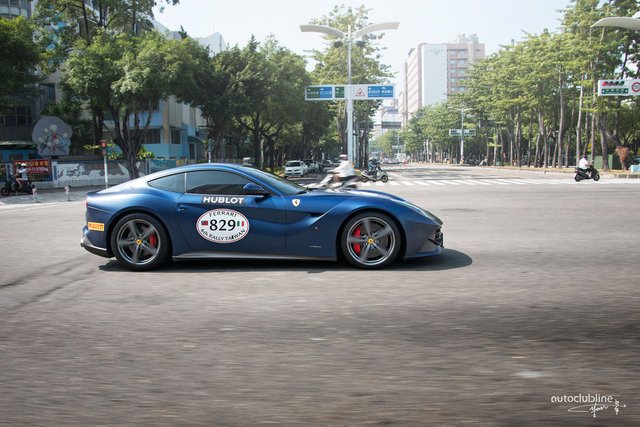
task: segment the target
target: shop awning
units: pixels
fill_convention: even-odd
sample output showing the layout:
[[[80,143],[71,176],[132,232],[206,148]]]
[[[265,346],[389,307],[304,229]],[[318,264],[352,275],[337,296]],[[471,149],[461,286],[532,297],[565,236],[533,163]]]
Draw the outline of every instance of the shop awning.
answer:
[[[31,141],[9,140],[7,141],[0,141],[0,148],[35,148],[36,144],[35,143]]]
[[[193,136],[188,136],[188,143],[200,144],[204,144],[205,142],[201,139],[197,137]]]

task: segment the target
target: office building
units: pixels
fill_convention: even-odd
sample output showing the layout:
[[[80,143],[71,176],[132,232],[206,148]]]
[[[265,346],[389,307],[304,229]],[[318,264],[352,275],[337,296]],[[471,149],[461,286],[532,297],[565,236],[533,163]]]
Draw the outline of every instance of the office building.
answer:
[[[466,76],[467,69],[474,63],[485,57],[485,44],[479,43],[477,35],[473,34],[467,36],[462,34],[452,43],[435,44],[429,43],[422,43],[411,49],[405,62],[404,77],[404,88],[400,97],[400,112],[404,125],[420,108],[445,101],[449,95],[465,92],[464,80]]]

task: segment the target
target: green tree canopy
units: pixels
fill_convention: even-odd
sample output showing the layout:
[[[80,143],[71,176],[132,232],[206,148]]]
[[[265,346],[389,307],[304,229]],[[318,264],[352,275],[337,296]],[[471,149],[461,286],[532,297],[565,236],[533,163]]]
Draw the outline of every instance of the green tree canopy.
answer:
[[[37,71],[37,66],[41,58],[41,50],[34,40],[34,28],[23,16],[10,20],[0,18],[0,50],[4,58],[0,63],[0,111],[13,105],[17,94],[27,95],[31,92],[30,85],[40,80]]]

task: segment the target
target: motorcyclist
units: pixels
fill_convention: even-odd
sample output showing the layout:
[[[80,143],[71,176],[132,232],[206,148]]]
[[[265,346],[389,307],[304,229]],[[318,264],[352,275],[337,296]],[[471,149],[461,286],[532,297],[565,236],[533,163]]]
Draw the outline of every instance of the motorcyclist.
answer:
[[[580,160],[578,164],[578,170],[584,174],[588,176],[590,176],[592,168],[592,164],[587,160],[587,156],[585,154]]]
[[[335,183],[342,183],[356,177],[356,173],[352,163],[348,160],[348,156],[345,154],[341,154],[340,157],[341,162],[338,167],[333,170],[334,178]]]
[[[368,172],[375,180],[377,177],[377,171],[380,169],[379,164],[374,158],[370,158],[368,162]]]
[[[24,187],[24,184],[28,182],[27,166],[25,163],[21,163],[18,168],[16,172],[15,180],[18,185],[20,190]]]

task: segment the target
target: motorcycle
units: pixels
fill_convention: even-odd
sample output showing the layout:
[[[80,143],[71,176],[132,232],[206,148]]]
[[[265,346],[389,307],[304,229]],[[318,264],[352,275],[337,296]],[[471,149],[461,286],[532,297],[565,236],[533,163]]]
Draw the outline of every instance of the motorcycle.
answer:
[[[357,189],[357,176],[351,177],[344,179],[336,179],[335,174],[330,170],[320,182],[306,185],[306,188],[311,189],[309,190],[324,189],[338,190],[340,189],[353,190]]]
[[[385,183],[388,182],[388,176],[386,172],[380,168],[371,172],[364,169],[361,173],[361,181],[364,182],[371,181],[375,182],[379,180]]]
[[[30,180],[25,183],[22,188],[20,188],[15,178],[10,175],[6,181],[4,185],[0,190],[0,194],[5,197],[11,195],[12,193],[16,194],[32,194],[34,186]]]
[[[599,172],[592,166],[591,165],[588,169],[584,170],[577,168],[575,170],[575,175],[574,177],[575,181],[579,182],[579,181],[588,179],[592,179],[597,182],[600,178]]]

